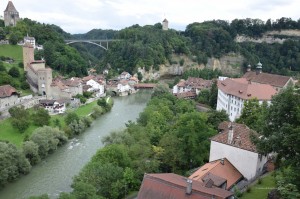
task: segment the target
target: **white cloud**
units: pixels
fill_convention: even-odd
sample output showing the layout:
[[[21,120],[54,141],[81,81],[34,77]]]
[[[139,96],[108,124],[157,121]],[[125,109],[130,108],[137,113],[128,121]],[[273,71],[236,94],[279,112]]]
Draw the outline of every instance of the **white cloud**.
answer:
[[[231,0],[226,2],[222,0],[153,0],[60,0],[53,0],[49,1],[41,0],[32,0],[28,1],[20,0],[13,0],[14,5],[19,12],[22,18],[26,17],[44,23],[52,23],[62,27],[65,31],[73,33],[81,33],[86,32],[94,28],[111,29],[121,29],[136,24],[144,25],[149,24],[154,24],[161,21],[165,18],[169,19],[170,27],[177,29],[184,29],[189,23],[198,22],[215,19],[232,20],[236,18],[259,18],[265,21],[270,18],[275,19],[283,17],[290,17],[295,20],[300,19],[300,14],[298,10],[300,6],[300,1],[296,0],[271,0],[267,1],[255,0]],[[8,1],[1,1],[0,9],[4,10]]]

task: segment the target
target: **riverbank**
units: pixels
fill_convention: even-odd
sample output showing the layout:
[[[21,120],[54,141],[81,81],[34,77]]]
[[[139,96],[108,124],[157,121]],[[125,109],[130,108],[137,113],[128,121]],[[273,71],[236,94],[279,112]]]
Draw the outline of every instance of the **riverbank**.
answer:
[[[82,134],[68,141],[65,145],[60,147],[56,152],[50,155],[38,165],[34,166],[29,174],[12,183],[7,184],[5,188],[0,191],[0,198],[19,199],[27,198],[33,195],[40,195],[46,193],[52,198],[57,198],[60,192],[69,192],[72,190],[70,186],[71,185],[73,176],[77,175],[84,165],[88,162],[98,149],[102,147],[101,138],[109,134],[110,132],[119,130],[125,128],[125,124],[130,120],[135,121],[139,114],[146,106],[146,104],[150,98],[150,92],[142,92],[137,92],[137,94],[122,98],[121,97],[113,98],[114,104],[111,111],[103,115],[94,121],[91,126]]]
[[[21,133],[11,125],[11,118],[9,118],[2,121],[0,121],[0,127],[1,125],[0,132],[0,140],[3,141],[7,141],[15,145],[19,148],[21,147],[23,142],[25,138],[30,137],[34,130],[38,128],[39,127],[32,124],[31,124],[27,130],[23,133]],[[75,113],[80,117],[88,116],[89,115],[93,112],[93,108],[98,106],[96,101],[91,102],[91,103],[83,105],[73,111]],[[62,114],[58,115],[52,115],[51,117],[49,126],[53,127],[57,127],[57,123],[56,121],[58,120],[62,128],[66,127],[65,126],[64,118],[65,114]],[[109,99],[108,103],[112,103],[112,99],[110,98],[106,98]]]

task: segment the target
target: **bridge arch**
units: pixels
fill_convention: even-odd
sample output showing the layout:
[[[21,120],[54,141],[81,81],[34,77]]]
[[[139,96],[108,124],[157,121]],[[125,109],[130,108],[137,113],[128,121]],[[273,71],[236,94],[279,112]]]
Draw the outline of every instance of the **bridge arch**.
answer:
[[[104,50],[108,50],[108,42],[106,48],[105,47],[101,45],[101,41],[100,44],[90,41],[80,40],[76,40],[78,41],[75,40],[73,41],[67,41],[66,43],[67,45],[75,43],[87,43],[95,45],[100,47],[104,49]]]

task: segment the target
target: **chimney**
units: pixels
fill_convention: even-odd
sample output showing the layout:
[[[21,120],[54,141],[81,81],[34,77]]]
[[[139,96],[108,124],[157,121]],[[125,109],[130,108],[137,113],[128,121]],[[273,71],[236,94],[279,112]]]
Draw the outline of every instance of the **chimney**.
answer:
[[[256,71],[256,75],[260,74],[261,72],[262,74],[262,64],[260,62],[257,64]]]
[[[251,66],[250,63],[247,67],[247,70],[245,71],[250,72],[251,70]]]
[[[221,159],[221,164],[224,165],[224,158]]]
[[[192,180],[191,179],[187,179],[187,185],[186,190],[186,194],[190,195],[192,192]]]
[[[228,142],[226,143],[231,144],[232,143],[233,137],[233,126],[231,122],[229,126],[228,138]]]

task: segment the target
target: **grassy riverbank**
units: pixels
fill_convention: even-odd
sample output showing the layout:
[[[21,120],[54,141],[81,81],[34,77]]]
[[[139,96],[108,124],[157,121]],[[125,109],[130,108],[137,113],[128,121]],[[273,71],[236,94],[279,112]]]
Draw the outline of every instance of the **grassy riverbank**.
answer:
[[[8,119],[1,121],[0,122],[0,127],[1,125],[0,132],[0,140],[7,141],[8,141],[14,144],[19,147],[22,145],[24,138],[30,136],[34,130],[39,127],[32,124],[29,127],[24,133],[20,133],[16,128],[15,130],[11,124],[11,120],[9,117]],[[73,111],[80,117],[88,116],[88,115],[93,112],[94,107],[98,106],[96,101],[95,100],[94,102],[84,105]],[[55,120],[58,120],[62,128],[62,130],[65,126],[64,115],[53,115],[55,116],[51,116],[50,122],[50,126],[55,127],[56,125]],[[112,99],[110,99],[108,103],[112,103]]]

